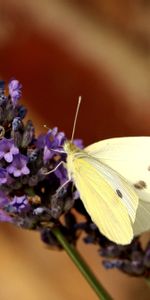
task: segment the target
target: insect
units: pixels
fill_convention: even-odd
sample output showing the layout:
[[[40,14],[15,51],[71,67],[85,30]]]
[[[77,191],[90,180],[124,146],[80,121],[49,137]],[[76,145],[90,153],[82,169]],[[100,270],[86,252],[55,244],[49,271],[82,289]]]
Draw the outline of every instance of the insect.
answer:
[[[65,184],[72,179],[79,193],[82,201],[91,218],[103,235],[112,241],[119,244],[125,245],[130,243],[134,236],[150,229],[150,137],[136,137],[114,138],[98,142],[91,145],[82,150],[77,147],[73,144],[73,140],[78,113],[81,100],[80,96],[76,112],[71,140],[64,143],[64,151],[67,155],[67,159],[66,166],[68,174],[68,180]]]

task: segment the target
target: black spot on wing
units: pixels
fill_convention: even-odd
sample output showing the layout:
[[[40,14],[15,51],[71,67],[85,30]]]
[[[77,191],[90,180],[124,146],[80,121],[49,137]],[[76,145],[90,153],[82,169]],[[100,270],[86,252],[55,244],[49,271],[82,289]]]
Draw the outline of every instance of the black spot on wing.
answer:
[[[147,187],[146,183],[143,181],[141,180],[136,183],[134,185],[135,188],[141,190]]]
[[[118,189],[117,188],[116,192],[119,197],[122,198],[123,196],[120,190]]]

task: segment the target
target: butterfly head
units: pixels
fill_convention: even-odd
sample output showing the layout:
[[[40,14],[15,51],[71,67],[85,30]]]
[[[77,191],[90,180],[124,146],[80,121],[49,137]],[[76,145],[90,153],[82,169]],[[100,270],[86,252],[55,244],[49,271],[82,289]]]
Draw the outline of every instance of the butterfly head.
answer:
[[[64,151],[67,153],[65,154],[71,154],[77,151],[77,147],[70,141],[67,140],[64,144],[63,149],[64,147]]]

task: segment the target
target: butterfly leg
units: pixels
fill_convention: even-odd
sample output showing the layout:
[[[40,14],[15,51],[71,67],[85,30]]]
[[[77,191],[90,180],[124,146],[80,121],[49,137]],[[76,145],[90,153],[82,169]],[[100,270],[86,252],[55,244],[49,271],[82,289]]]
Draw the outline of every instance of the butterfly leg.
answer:
[[[58,188],[56,193],[59,194],[59,192],[72,180],[70,179],[67,180]]]
[[[62,165],[66,168],[66,163],[64,161],[60,161],[62,162],[59,162],[55,168],[48,172],[45,172],[44,175],[46,175],[50,174],[54,172]],[[69,178],[58,188],[56,193],[59,194],[60,191],[71,181],[71,177]]]
[[[47,175],[56,171],[60,166],[60,165],[64,165],[65,168],[65,163],[66,162],[62,161],[60,162],[59,162],[55,168],[50,171],[44,173],[44,175]]]

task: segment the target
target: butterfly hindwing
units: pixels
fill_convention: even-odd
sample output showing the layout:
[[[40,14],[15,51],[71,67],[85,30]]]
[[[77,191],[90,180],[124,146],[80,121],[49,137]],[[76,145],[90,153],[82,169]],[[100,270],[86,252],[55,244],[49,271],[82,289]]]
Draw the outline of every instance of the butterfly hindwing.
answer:
[[[140,234],[149,230],[150,230],[150,202],[146,202],[146,201],[139,200],[139,205],[137,211],[135,222],[134,221],[133,228],[134,236],[140,235]]]
[[[101,161],[103,163],[110,167],[125,178],[135,189],[140,198],[145,201],[150,201],[150,137],[125,137],[123,138],[114,138],[106,140],[101,141],[93,144],[89,146],[84,149],[87,153]]]

